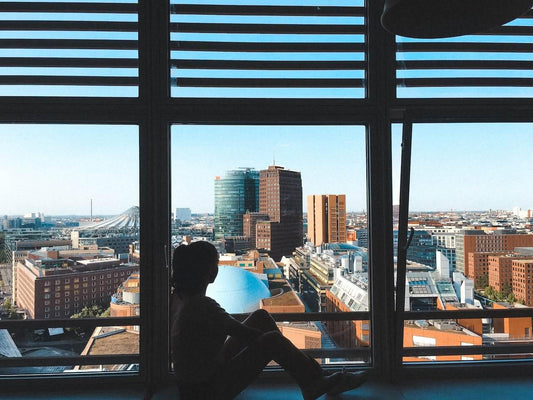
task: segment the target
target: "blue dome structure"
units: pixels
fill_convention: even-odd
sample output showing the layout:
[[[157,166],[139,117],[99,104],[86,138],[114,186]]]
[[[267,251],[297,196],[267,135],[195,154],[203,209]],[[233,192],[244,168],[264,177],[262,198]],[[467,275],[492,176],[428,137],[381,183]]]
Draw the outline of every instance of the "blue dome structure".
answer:
[[[263,281],[258,275],[243,269],[224,265],[220,265],[218,275],[214,283],[209,285],[207,289],[207,295],[215,300],[229,313],[248,313],[259,309],[260,300],[271,296],[267,282]]]

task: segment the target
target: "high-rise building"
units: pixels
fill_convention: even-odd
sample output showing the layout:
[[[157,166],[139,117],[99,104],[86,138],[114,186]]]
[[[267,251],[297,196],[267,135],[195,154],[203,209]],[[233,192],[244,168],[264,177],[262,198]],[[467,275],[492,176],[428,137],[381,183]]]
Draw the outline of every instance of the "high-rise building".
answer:
[[[176,208],[175,211],[175,220],[179,220],[183,222],[192,220],[191,219],[191,209],[189,208]]]
[[[345,243],[347,238],[346,225],[346,195],[310,195],[307,197],[308,219],[308,236],[312,243],[316,246],[326,243]]]
[[[257,247],[268,251],[271,257],[276,260],[280,260],[282,256],[292,254],[295,248],[303,244],[302,194],[302,184],[300,172],[287,170],[279,166],[269,166],[268,169],[260,171],[259,198],[259,212],[268,216],[269,221],[258,221],[256,227],[256,237]]]
[[[227,171],[225,175],[221,177],[216,177],[215,182],[215,192],[214,229],[215,239],[219,239],[230,236],[239,236],[243,235],[243,216],[246,211],[253,212],[258,211],[259,201],[259,172],[251,168],[243,168],[243,169]]]

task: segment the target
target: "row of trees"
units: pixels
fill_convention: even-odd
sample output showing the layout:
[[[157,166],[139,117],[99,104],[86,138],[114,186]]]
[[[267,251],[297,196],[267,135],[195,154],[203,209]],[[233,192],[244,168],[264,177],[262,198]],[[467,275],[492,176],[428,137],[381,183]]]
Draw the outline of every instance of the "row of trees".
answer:
[[[101,306],[97,305],[92,305],[94,306],[89,306],[85,307],[78,313],[72,315],[71,318],[103,318],[110,317],[110,308],[105,308]]]
[[[518,300],[514,294],[512,290],[512,286],[509,284],[502,284],[502,290],[500,291],[495,290],[492,286],[489,285],[489,281],[488,274],[485,274],[478,278],[476,285],[477,288],[482,288],[483,292],[483,296],[493,301],[498,302],[506,302],[513,303],[517,302],[523,304],[524,304],[524,300]]]
[[[9,259],[6,254],[5,235],[5,233],[4,232],[0,232],[0,264],[5,263],[7,263]]]

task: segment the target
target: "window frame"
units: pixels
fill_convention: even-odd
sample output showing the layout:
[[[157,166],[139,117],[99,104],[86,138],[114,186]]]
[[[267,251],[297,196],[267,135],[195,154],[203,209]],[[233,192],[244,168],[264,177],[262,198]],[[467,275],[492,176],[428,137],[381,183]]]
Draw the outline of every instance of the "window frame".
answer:
[[[138,0],[139,50],[139,96],[135,98],[0,97],[0,123],[125,124],[139,126],[140,212],[141,221],[140,238],[142,256],[141,271],[155,271],[143,274],[140,292],[150,294],[141,296],[141,309],[159,311],[140,315],[140,349],[141,371],[137,374],[121,376],[89,375],[74,381],[67,377],[53,376],[37,380],[38,387],[54,386],[58,380],[74,387],[103,387],[121,382],[156,385],[173,379],[168,370],[168,272],[170,225],[170,130],[171,124],[292,125],[366,125],[367,183],[371,311],[372,373],[379,379],[391,380],[406,377],[435,377],[436,370],[455,373],[459,367],[462,376],[501,375],[502,362],[483,365],[472,363],[414,366],[399,366],[402,354],[395,342],[397,335],[395,325],[393,260],[391,124],[404,122],[408,114],[411,122],[533,122],[533,99],[443,99],[396,99],[395,56],[396,47],[394,36],[386,32],[379,23],[384,0],[366,1],[367,53],[367,96],[363,99],[252,99],[170,98],[169,47],[169,6],[163,2]],[[532,374],[533,362],[518,362],[505,363],[506,372],[514,374]],[[42,321],[2,321],[2,326],[42,326]],[[8,386],[26,384],[29,378],[1,378]],[[61,325],[73,327],[71,320],[65,320]],[[77,321],[75,325],[95,323]]]

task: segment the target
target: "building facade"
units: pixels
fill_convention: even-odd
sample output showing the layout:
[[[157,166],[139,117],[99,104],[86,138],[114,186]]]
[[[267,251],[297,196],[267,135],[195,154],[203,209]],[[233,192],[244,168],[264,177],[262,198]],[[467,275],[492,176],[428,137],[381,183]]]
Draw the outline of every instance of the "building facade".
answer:
[[[470,275],[470,264],[468,254],[472,252],[492,252],[513,251],[515,247],[526,247],[533,246],[533,234],[518,234],[513,231],[506,231],[504,230],[496,231],[491,234],[486,234],[485,232],[477,230],[465,230],[457,234],[456,239],[456,270],[464,273],[465,277]]]
[[[326,243],[345,243],[347,239],[346,222],[346,195],[309,195],[307,198],[307,216],[308,220],[307,231],[308,239],[316,246]]]
[[[17,267],[17,296],[16,301],[19,307],[25,310],[31,319],[49,319],[69,317],[87,306],[98,305],[108,307],[111,297],[124,280],[132,273],[139,270],[139,266],[135,264],[121,264],[119,260],[111,257],[76,260],[68,258],[63,258],[49,254],[44,258],[36,257],[31,254]]]
[[[287,170],[279,166],[269,166],[267,170],[260,171],[259,195],[259,212],[268,216],[269,221],[261,221],[257,223],[256,234],[257,247],[268,251],[272,258],[279,261],[283,256],[292,254],[295,248],[303,245],[302,192],[301,172]]]
[[[533,259],[527,259],[523,260],[512,260],[512,282],[513,292],[515,296],[519,301],[523,301],[525,305],[530,307],[533,306],[533,289],[532,285],[533,267]]]
[[[259,203],[259,172],[250,168],[234,170],[227,171],[225,175],[221,177],[216,177],[214,187],[215,199],[214,222],[214,231],[215,239],[220,239],[226,236],[239,236],[243,235],[243,216],[247,211],[252,212],[258,211]]]

